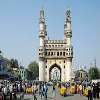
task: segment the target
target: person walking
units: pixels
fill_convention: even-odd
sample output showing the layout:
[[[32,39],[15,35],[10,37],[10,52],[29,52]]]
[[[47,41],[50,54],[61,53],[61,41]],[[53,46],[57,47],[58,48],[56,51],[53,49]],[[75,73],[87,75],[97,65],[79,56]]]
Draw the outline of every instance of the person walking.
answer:
[[[80,91],[80,96],[82,96],[82,87],[81,83],[79,87]]]
[[[4,86],[3,89],[4,100],[6,100],[7,92],[7,86]]]
[[[56,88],[54,83],[53,85],[52,92],[54,98],[56,95]]]
[[[34,99],[35,100],[37,100],[36,93],[37,88],[35,84],[33,84],[32,88]]]
[[[92,92],[92,88],[91,85],[88,85],[88,100],[93,100]]]
[[[96,90],[97,94],[96,92],[96,98],[99,99],[99,90],[100,92],[99,87],[99,82],[97,82],[96,86]]]
[[[43,83],[40,83],[39,88],[39,95],[41,96],[41,100],[44,95],[43,93],[44,91],[43,90],[44,86],[43,88]]]
[[[92,84],[93,90],[93,98],[96,99],[96,93],[97,89],[96,88],[96,84],[94,83]]]
[[[48,88],[46,83],[45,81],[43,88],[44,95],[44,99],[48,100],[47,99],[47,96]]]
[[[77,84],[75,84],[75,94],[77,94]]]
[[[10,100],[12,100],[12,95],[13,87],[11,83],[9,87],[10,93]]]

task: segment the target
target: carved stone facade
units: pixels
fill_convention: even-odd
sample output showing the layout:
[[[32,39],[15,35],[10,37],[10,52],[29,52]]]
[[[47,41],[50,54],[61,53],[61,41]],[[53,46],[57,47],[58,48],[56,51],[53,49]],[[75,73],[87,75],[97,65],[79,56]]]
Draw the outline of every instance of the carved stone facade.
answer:
[[[73,54],[73,46],[71,44],[72,31],[71,28],[71,19],[70,10],[68,10],[66,11],[66,15],[64,27],[64,40],[50,40],[46,39],[47,34],[45,20],[44,14],[44,10],[42,10],[44,9],[40,10],[40,14],[39,27],[40,25],[39,32],[40,45],[39,52],[39,81],[48,81],[52,79],[53,77],[53,72],[54,72],[54,76],[55,78],[56,80],[58,76],[58,80],[65,81],[63,82],[71,80],[71,70]],[[55,76],[56,74],[57,76],[56,78]],[[53,70],[54,68],[54,71],[52,71]]]

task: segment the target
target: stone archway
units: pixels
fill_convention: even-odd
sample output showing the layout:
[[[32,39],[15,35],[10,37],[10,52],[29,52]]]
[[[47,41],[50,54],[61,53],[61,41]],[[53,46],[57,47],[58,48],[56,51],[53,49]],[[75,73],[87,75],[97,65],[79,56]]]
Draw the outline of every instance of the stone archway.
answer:
[[[61,81],[61,70],[60,66],[56,65],[58,64],[54,64],[50,67],[49,72],[49,80],[52,80]]]

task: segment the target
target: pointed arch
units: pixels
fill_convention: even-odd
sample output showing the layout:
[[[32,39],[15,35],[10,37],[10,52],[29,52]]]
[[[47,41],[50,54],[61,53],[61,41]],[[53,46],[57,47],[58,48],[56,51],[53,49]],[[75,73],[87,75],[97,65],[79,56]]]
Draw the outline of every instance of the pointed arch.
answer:
[[[61,67],[57,64],[56,63],[54,64],[51,66],[50,65],[49,72],[49,80],[51,80],[51,73],[52,69],[56,67],[60,72],[60,80],[58,81],[61,81]]]

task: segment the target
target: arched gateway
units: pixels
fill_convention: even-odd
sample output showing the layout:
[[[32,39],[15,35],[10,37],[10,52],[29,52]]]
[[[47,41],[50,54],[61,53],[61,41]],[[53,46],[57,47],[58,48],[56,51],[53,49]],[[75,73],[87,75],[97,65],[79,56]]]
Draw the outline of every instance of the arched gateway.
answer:
[[[49,80],[52,80],[61,81],[61,70],[60,66],[59,66],[56,64],[52,65],[49,69]]]
[[[66,15],[64,27],[64,40],[50,40],[46,38],[47,34],[45,20],[44,14],[44,10],[42,10],[44,9],[40,10],[40,14],[39,27],[40,25],[39,30],[40,47],[39,50],[39,81],[43,81],[56,80],[67,81],[71,80],[71,67],[73,55],[73,48],[71,44],[72,31],[71,26],[71,19],[70,10],[67,10]]]

